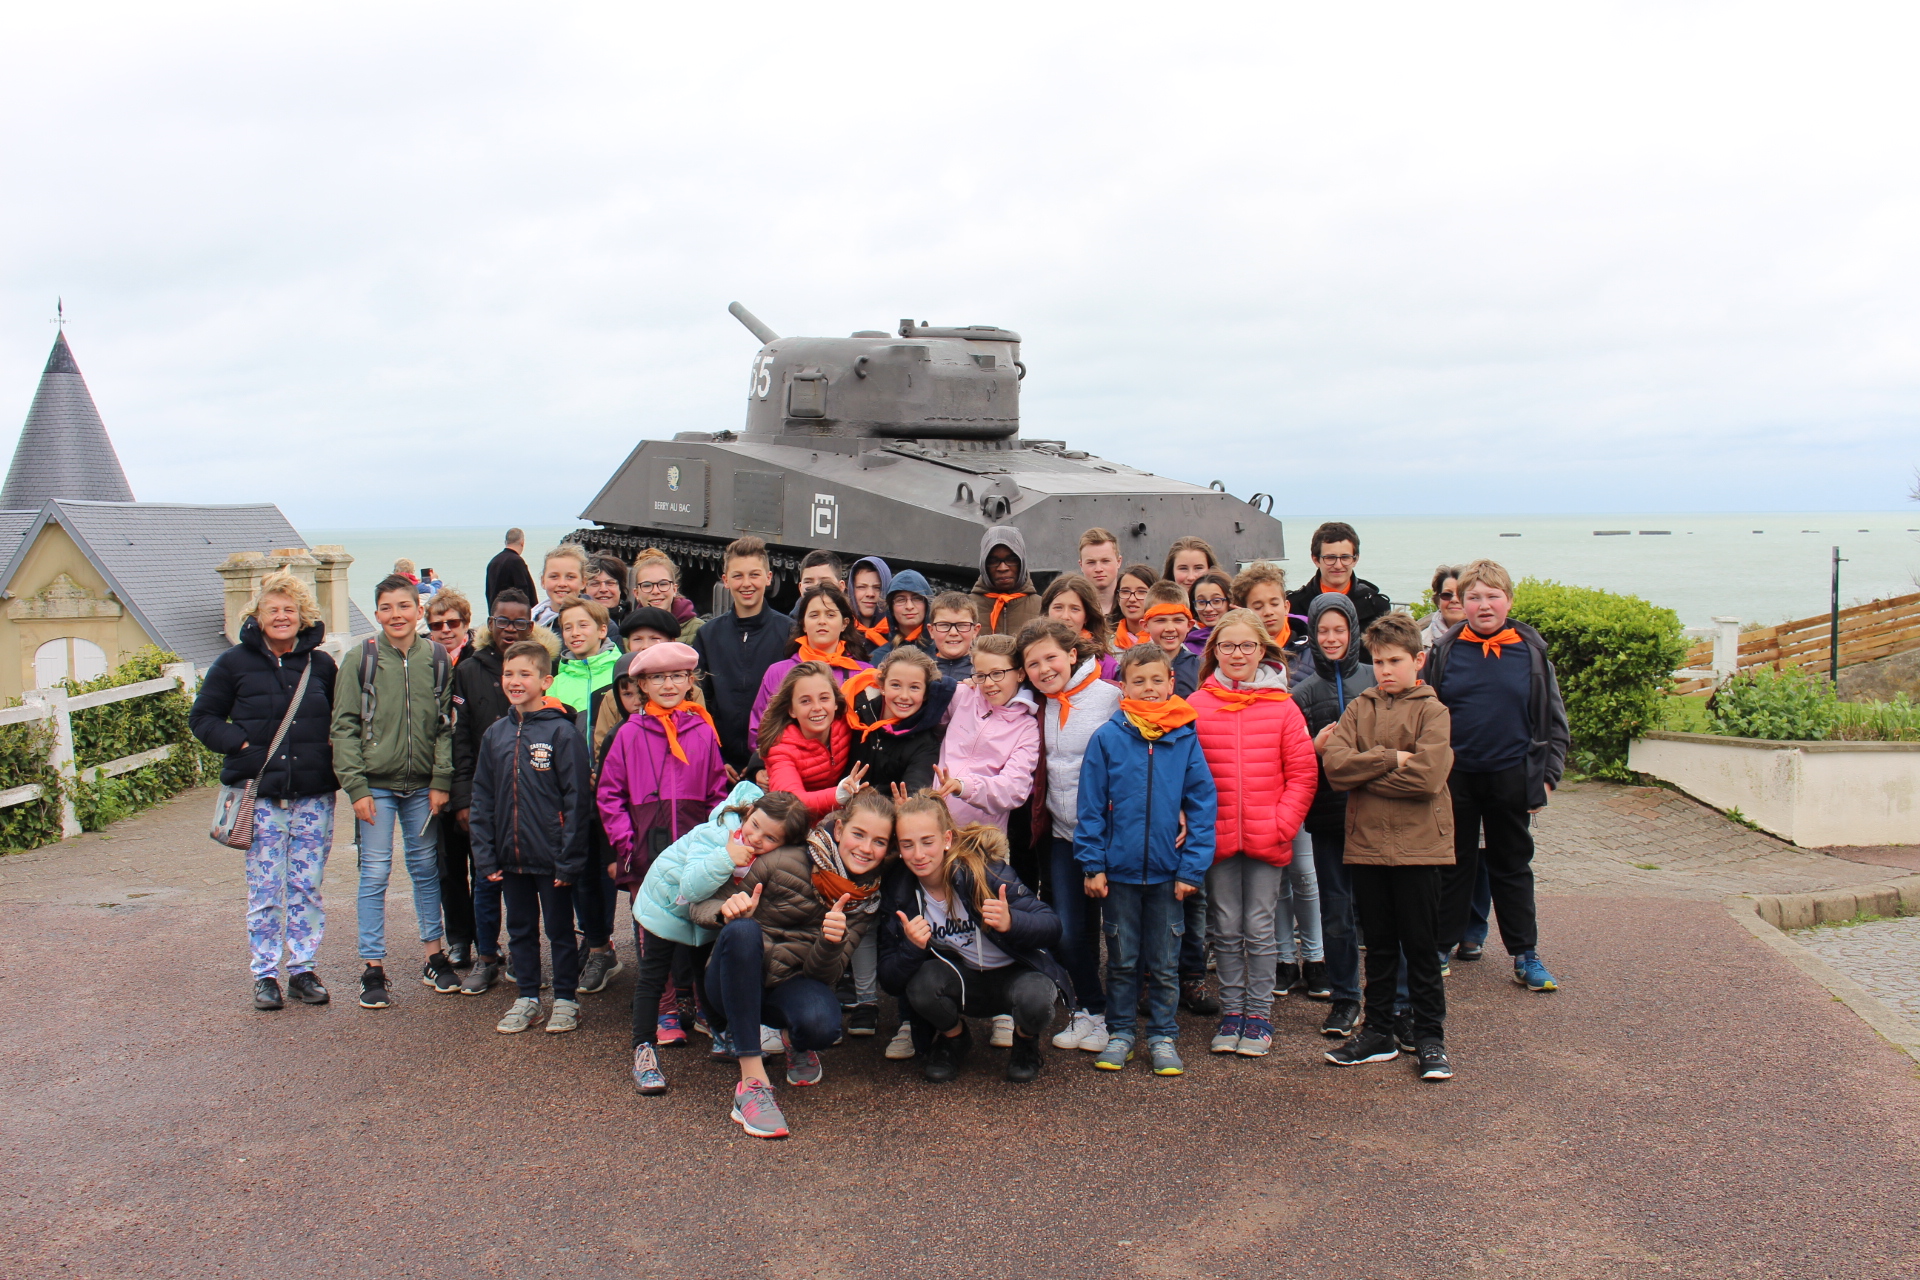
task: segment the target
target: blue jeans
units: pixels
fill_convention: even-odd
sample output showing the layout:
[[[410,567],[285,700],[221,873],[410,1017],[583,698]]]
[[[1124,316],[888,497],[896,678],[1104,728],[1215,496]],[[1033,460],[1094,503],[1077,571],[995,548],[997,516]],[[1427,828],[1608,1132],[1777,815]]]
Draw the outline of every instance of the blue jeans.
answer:
[[[1110,1001],[1107,1024],[1110,1034],[1136,1037],[1137,1008],[1144,969],[1148,1001],[1147,1036],[1177,1036],[1177,968],[1187,921],[1183,904],[1176,899],[1174,880],[1146,886],[1109,881],[1102,912],[1108,949],[1107,991]]]
[[[421,942],[434,942],[443,936],[436,832],[430,826],[430,801],[427,787],[405,792],[374,788],[375,821],[356,821],[360,882],[358,896],[358,950],[362,960],[378,961],[386,958],[385,925],[385,900],[393,862],[394,828],[399,824],[408,875],[411,880]]]
[[[1360,958],[1351,880],[1344,862],[1344,828],[1311,832],[1312,858],[1317,874],[1324,951],[1332,999],[1360,1001]]]
[[[1102,902],[1085,896],[1081,868],[1074,856],[1071,840],[1052,838],[1048,878],[1053,897],[1052,905],[1060,919],[1061,931],[1055,954],[1068,973],[1074,987],[1077,1005],[1092,1015],[1103,1015],[1107,1007],[1100,973],[1099,954]]]
[[[712,1014],[720,1014],[739,1058],[761,1057],[759,1038],[761,1025],[787,1030],[793,1046],[800,1050],[828,1048],[842,1033],[842,1012],[833,987],[809,977],[795,976],[770,987],[765,986],[764,937],[760,924],[748,917],[725,924],[718,933],[708,960],[704,985]]]
[[[1323,907],[1317,882],[1316,862],[1310,855],[1311,835],[1302,828],[1293,842],[1293,858],[1286,868],[1276,912],[1276,931],[1279,961],[1283,963],[1305,963],[1324,959],[1323,930]]]

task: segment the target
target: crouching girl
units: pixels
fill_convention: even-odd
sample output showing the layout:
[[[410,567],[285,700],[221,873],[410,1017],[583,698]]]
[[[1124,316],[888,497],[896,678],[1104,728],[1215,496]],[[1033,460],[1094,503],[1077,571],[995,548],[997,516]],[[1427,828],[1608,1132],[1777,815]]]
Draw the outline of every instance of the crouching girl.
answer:
[[[883,892],[880,952],[881,985],[901,999],[911,1021],[926,1080],[943,1083],[957,1077],[973,1043],[965,1018],[1010,1015],[1015,1025],[1005,1078],[1019,1083],[1034,1080],[1041,1068],[1040,1040],[1052,1022],[1057,999],[1074,1008],[1072,982],[1047,949],[1059,940],[1060,922],[1053,909],[1032,894],[1006,863],[1006,836],[992,827],[975,823],[957,831],[942,799],[925,793],[899,804],[894,828],[901,861],[888,874]]]

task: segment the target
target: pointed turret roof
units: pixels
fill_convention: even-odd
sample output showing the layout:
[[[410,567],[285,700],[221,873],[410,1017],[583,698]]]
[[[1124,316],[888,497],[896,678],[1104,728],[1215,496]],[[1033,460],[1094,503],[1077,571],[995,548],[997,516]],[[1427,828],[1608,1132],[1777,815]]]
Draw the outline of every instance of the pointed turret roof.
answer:
[[[0,510],[34,509],[50,498],[131,503],[135,498],[63,332],[57,336],[24,425],[0,499]]]

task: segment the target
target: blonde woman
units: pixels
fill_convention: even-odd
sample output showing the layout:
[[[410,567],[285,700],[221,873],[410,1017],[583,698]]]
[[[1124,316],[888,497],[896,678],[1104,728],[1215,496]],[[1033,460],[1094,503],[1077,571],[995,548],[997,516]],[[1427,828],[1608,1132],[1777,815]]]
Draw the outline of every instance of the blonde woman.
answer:
[[[307,1004],[326,1004],[330,995],[312,970],[325,925],[320,888],[333,835],[336,780],[329,737],[336,669],[333,658],[319,649],[326,631],[312,590],[288,571],[268,574],[255,593],[242,623],[239,643],[220,655],[208,670],[190,712],[191,731],[207,747],[226,756],[221,783],[239,786],[258,778],[252,841],[245,858],[254,1007],[267,1011],[284,1007],[278,976],[284,951],[290,995]],[[271,760],[266,755],[304,678],[299,704]]]

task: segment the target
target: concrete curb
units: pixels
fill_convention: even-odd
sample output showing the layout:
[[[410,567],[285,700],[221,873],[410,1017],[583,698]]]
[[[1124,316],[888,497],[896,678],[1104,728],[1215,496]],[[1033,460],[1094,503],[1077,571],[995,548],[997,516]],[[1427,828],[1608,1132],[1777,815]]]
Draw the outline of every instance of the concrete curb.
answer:
[[[1881,916],[1920,915],[1920,874],[1885,883],[1805,894],[1760,895],[1740,901],[1750,901],[1756,914],[1776,929],[1782,930],[1812,927],[1817,924],[1846,922],[1861,914]]]
[[[1915,1027],[1856,982],[1790,938],[1763,915],[1762,906],[1771,898],[1828,898],[1829,894],[1813,895],[1769,895],[1762,897],[1730,896],[1722,900],[1732,917],[1752,934],[1850,1008],[1879,1035],[1920,1063],[1920,1027]],[[1900,883],[1914,886],[1909,892],[1920,891],[1920,877],[1912,877]],[[1866,894],[1872,886],[1845,892],[1849,897]],[[1850,919],[1854,913],[1850,911],[1841,919]],[[1897,909],[1878,914],[1898,914]]]

